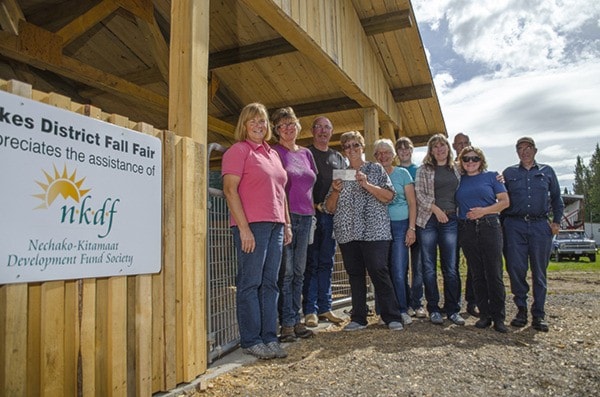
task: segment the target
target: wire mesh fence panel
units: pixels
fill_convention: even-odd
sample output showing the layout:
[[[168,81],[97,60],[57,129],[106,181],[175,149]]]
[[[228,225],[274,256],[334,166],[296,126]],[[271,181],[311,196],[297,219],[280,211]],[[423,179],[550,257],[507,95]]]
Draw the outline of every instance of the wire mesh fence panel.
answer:
[[[227,205],[224,196],[210,193],[209,200],[208,247],[209,307],[208,315],[209,319],[209,363],[238,346],[239,341],[236,313],[236,287],[235,280],[237,268],[236,255],[232,236],[229,225]]]

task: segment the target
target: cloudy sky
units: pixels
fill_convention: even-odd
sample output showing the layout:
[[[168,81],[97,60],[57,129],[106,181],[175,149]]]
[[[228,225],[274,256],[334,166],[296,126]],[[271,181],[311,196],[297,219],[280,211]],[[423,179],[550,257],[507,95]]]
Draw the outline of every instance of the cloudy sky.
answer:
[[[482,148],[486,154],[490,170],[502,171],[506,166],[519,162],[513,145],[520,136],[530,136],[535,139],[538,149],[536,161],[552,165],[558,176],[562,189],[572,187],[576,156],[580,155],[587,165],[596,144],[600,142],[600,0],[411,0],[426,50],[450,139],[458,132],[467,132],[473,144]],[[423,149],[416,149],[414,159],[419,164],[423,156]]]

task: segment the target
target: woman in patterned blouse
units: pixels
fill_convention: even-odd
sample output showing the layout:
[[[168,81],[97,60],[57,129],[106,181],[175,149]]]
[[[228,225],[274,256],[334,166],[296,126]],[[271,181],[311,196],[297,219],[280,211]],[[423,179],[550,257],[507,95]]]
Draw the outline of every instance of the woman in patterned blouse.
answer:
[[[351,131],[341,135],[341,144],[344,155],[348,158],[350,167],[343,171],[347,176],[343,178],[334,176],[334,180],[325,200],[326,211],[334,214],[334,231],[336,239],[339,244],[351,288],[352,308],[351,322],[343,329],[347,332],[367,328],[367,305],[366,300],[367,290],[365,279],[367,270],[381,304],[381,317],[391,330],[403,330],[401,314],[390,277],[388,263],[388,254],[392,237],[387,206],[394,198],[395,192],[389,177],[381,164],[363,161],[364,139],[358,131]]]

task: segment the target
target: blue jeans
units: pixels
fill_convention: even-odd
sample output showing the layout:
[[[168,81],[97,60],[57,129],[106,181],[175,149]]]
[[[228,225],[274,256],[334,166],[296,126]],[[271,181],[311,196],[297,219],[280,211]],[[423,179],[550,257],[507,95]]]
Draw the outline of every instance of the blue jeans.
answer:
[[[437,282],[437,250],[439,246],[444,292],[444,308],[448,317],[455,313],[459,313],[460,288],[459,284],[458,271],[456,264],[457,230],[457,220],[456,215],[448,215],[449,221],[446,223],[439,223],[436,216],[432,215],[424,228],[418,227],[417,229],[421,252],[427,309],[429,313],[436,312],[440,312],[439,301],[439,292]]]
[[[529,287],[527,280],[527,270],[531,268],[533,287],[533,303],[531,309],[532,317],[545,317],[545,304],[547,289],[546,274],[549,261],[552,241],[552,234],[548,221],[543,219],[527,222],[521,218],[506,217],[504,221],[504,229],[505,251],[507,271],[510,277],[511,287],[515,304],[519,307],[527,307],[527,302]]]
[[[475,296],[475,301],[479,309],[481,318],[491,318],[495,321],[505,322],[505,288],[503,280],[503,272],[502,253],[503,241],[502,230],[498,215],[488,215],[475,221],[467,220],[459,220],[458,232],[460,245],[467,260],[468,270],[472,278],[472,284]]]
[[[308,246],[308,251],[306,268],[304,277],[303,298],[303,311],[305,315],[310,314],[319,314],[327,312],[331,310],[332,302],[332,292],[331,288],[336,246],[336,242],[333,237],[333,216],[328,214],[317,212],[317,224],[314,236],[313,244]]]
[[[415,310],[422,307],[423,291],[423,269],[420,251],[420,245],[417,238],[416,241],[411,245],[410,250],[411,281],[410,292],[410,307]]]
[[[242,253],[240,235],[238,227],[232,227],[234,241],[238,258],[238,269],[236,279],[236,294],[237,316],[241,348],[247,348],[262,343],[277,341],[277,308],[278,290],[277,281],[282,256],[283,238],[283,224],[267,222],[250,223],[250,228],[254,236],[256,247],[253,253]]]
[[[391,279],[388,265],[390,241],[351,241],[340,245],[345,268],[348,275],[351,290],[352,308],[351,320],[363,325],[367,325],[367,295],[366,274],[367,270],[374,286],[381,313],[381,318],[388,324],[393,321],[401,321],[401,315]]]
[[[409,292],[408,285],[408,273],[409,249],[405,243],[405,239],[408,228],[408,219],[399,221],[391,221],[392,239],[390,253],[390,274],[401,313],[407,313],[408,307],[407,296]]]
[[[293,238],[291,244],[284,246],[283,251],[282,265],[279,275],[279,285],[281,292],[279,298],[280,320],[281,325],[289,327],[301,322],[301,301],[305,269],[306,268],[307,250],[310,230],[312,223],[312,215],[300,215],[292,213],[291,217]]]

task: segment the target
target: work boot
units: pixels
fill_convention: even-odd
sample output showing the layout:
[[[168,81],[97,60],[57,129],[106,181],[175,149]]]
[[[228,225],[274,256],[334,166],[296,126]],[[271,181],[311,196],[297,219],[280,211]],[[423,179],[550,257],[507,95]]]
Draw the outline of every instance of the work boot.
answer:
[[[524,327],[527,323],[527,308],[525,307],[518,307],[518,312],[515,318],[511,321],[510,325],[516,327],[520,327],[518,328]]]

